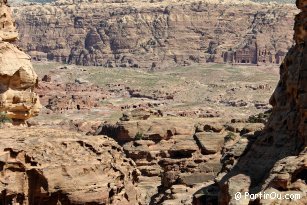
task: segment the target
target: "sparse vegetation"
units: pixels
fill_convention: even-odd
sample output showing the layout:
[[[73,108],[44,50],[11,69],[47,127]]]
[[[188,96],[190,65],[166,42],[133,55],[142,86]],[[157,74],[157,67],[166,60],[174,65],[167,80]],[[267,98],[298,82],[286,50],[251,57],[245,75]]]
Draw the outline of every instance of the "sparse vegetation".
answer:
[[[135,140],[142,140],[144,136],[143,133],[139,132],[137,132],[137,134],[135,136]]]
[[[233,132],[228,132],[228,133],[225,137],[224,139],[225,141],[226,142],[234,140],[236,136]]]
[[[12,123],[12,119],[7,116],[6,112],[0,112],[0,128],[4,125],[2,124],[8,123]]]
[[[246,122],[251,123],[265,123],[267,122],[269,117],[270,117],[272,111],[271,109],[267,111],[266,112],[257,114],[255,115],[249,116],[248,121]]]
[[[248,91],[250,94],[246,102],[251,105],[255,102],[266,103],[272,92],[279,78],[276,74],[266,70],[262,70],[257,67],[250,67],[215,64],[199,65],[194,65],[183,67],[178,67],[166,70],[161,70],[150,73],[143,70],[128,69],[106,68],[87,66],[89,67],[67,65],[68,69],[59,69],[60,65],[56,63],[34,62],[34,68],[41,79],[48,71],[53,79],[61,79],[61,83],[72,83],[77,78],[81,78],[86,80],[93,84],[110,91],[119,97],[109,97],[101,101],[101,108],[92,110],[84,117],[91,120],[99,118],[99,120],[107,120],[116,122],[122,115],[121,110],[113,109],[124,107],[128,109],[131,107],[150,103],[151,105],[158,104],[163,101],[155,102],[149,98],[126,97],[127,89],[136,91],[145,96],[159,97],[165,95],[162,93],[168,93],[175,98],[169,101],[168,104],[160,108],[176,112],[182,110],[197,110],[202,109],[234,114],[231,118],[247,118],[260,112],[255,106],[239,107],[226,106],[219,101],[233,101],[241,99],[245,99],[245,95]],[[273,89],[255,90],[250,89],[249,86],[257,87],[261,84],[266,85]],[[62,117],[72,119],[80,117],[76,114],[69,114]],[[42,121],[47,121],[47,118],[42,115],[37,117]],[[105,115],[97,114],[103,112]]]

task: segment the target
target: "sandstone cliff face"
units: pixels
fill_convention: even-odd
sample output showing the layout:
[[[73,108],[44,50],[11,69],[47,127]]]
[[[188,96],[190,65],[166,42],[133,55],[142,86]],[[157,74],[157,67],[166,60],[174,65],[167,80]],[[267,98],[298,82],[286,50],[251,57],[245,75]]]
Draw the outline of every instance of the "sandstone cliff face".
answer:
[[[138,172],[134,167],[134,162],[124,157],[122,152],[122,148],[114,141],[106,137],[90,137],[71,132],[63,132],[63,130],[37,129],[26,128],[28,129],[5,129],[0,130],[1,143],[0,148],[0,204],[38,205],[39,204],[50,205],[95,204],[114,204],[133,205],[138,204],[137,198],[138,193],[135,187],[137,182]]]
[[[41,107],[39,101],[38,97],[33,91],[33,90],[37,83],[37,76],[33,69],[30,61],[30,57],[9,42],[15,41],[17,37],[17,33],[14,26],[15,24],[11,17],[10,10],[6,4],[6,1],[2,0],[0,2],[0,12],[1,16],[0,21],[0,92],[0,111],[6,112],[9,117],[15,120],[25,120],[33,116],[37,115]]]
[[[307,177],[307,152],[306,148],[307,144],[306,119],[306,90],[307,92],[306,75],[307,64],[306,27],[307,17],[306,0],[297,0],[297,7],[303,11],[296,16],[294,29],[295,31],[294,39],[297,44],[289,50],[284,62],[280,68],[280,80],[275,91],[271,97],[270,102],[273,106],[273,112],[262,134],[245,139],[245,146],[238,144],[230,149],[225,151],[223,160],[224,162],[224,170],[217,179],[220,188],[219,199],[219,204],[279,204],[307,204]],[[273,192],[280,194],[283,198],[288,194],[299,194],[301,200],[273,199],[246,199],[236,200],[235,195],[236,191],[242,193],[247,192],[255,194],[262,191],[269,194]],[[201,204],[209,200],[208,194],[201,199],[196,200],[196,204]],[[236,155],[240,149],[243,150]]]
[[[40,60],[46,59],[82,65],[101,65],[109,67],[138,67],[152,69],[163,68],[194,63],[218,62],[251,63],[280,63],[286,51],[292,43],[289,26],[293,23],[294,8],[286,5],[263,5],[252,3],[239,5],[228,3],[219,4],[215,2],[205,1],[155,1],[151,3],[147,1],[102,1],[74,3],[67,1],[54,3],[46,5],[26,5],[14,8],[14,14],[16,18],[21,40],[18,44],[35,59]],[[248,59],[242,59],[235,51],[241,49],[248,53]],[[255,59],[249,61],[255,55]]]
[[[6,6],[6,2],[8,1],[2,0],[0,1],[1,9],[0,7],[1,16],[0,23],[1,27],[0,34],[1,41],[12,41],[16,40],[18,34],[17,33],[15,28],[14,23],[12,20],[10,8]]]

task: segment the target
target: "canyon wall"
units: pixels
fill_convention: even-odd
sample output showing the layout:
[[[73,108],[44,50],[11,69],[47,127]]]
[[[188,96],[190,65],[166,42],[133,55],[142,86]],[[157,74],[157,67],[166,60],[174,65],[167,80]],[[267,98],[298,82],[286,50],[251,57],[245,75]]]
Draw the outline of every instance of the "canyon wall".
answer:
[[[215,62],[220,63],[258,64],[269,63],[279,64],[283,59],[287,50],[293,43],[291,36],[291,27],[296,9],[288,5],[278,4],[234,3],[220,3],[213,1],[152,1],[144,1],[140,2],[131,0],[123,1],[100,1],[90,2],[58,1],[54,3],[43,5],[25,5],[13,8],[14,14],[20,34],[18,45],[30,54],[34,60],[51,60],[73,64],[113,67],[129,67],[154,69],[188,65],[195,63]]]
[[[253,204],[307,204],[307,177],[307,155],[306,104],[307,100],[306,96],[307,88],[306,80],[307,58],[307,34],[306,30],[307,26],[307,0],[297,0],[297,6],[302,12],[295,16],[294,36],[295,44],[289,51],[283,63],[280,68],[280,79],[275,91],[270,100],[273,107],[272,113],[266,126],[262,132],[242,139],[232,148],[224,150],[222,161],[224,165],[223,171],[219,175],[216,180],[217,186],[211,186],[199,191],[196,195],[195,204],[206,204],[212,200],[221,205],[232,204],[238,204],[242,205]],[[261,193],[280,195],[279,199],[267,197],[249,198],[244,196],[246,191],[252,194],[257,194]],[[298,194],[299,198],[290,200],[291,194]],[[239,201],[235,197],[236,192],[243,196]],[[210,191],[215,192],[210,195]]]

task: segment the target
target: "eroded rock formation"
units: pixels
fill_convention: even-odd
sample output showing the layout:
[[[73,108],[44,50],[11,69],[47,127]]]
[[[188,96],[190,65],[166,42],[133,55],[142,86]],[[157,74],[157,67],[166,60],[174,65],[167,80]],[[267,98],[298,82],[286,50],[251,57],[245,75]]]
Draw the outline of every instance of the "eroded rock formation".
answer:
[[[12,19],[10,10],[5,0],[1,0],[0,3],[0,52],[0,112],[6,112],[8,117],[12,118],[14,120],[25,120],[33,116],[37,115],[41,107],[38,97],[33,91],[34,88],[37,84],[37,76],[32,67],[29,56],[10,43],[16,40],[17,36],[17,33],[15,29],[15,23]]]
[[[0,130],[0,137],[1,141],[0,150],[0,204],[6,205],[8,204],[31,205],[39,204],[50,205],[60,204],[64,205],[90,204],[94,205],[103,204],[113,204],[134,205],[138,204],[138,193],[135,187],[138,179],[138,172],[135,167],[133,161],[124,157],[122,152],[122,148],[112,139],[105,137],[91,137],[61,130],[43,129],[28,129],[4,129]]]
[[[307,204],[307,152],[306,107],[307,97],[306,99],[307,86],[306,82],[307,56],[307,40],[306,25],[307,19],[306,0],[297,0],[297,6],[302,12],[296,16],[294,30],[295,30],[294,39],[296,43],[289,51],[283,63],[280,68],[280,80],[275,91],[271,97],[270,102],[273,106],[272,114],[262,134],[250,136],[249,138],[240,140],[237,145],[225,150],[223,158],[224,166],[223,171],[217,179],[220,190],[218,197],[218,201],[219,205],[234,204],[292,204]],[[242,197],[241,200],[236,200],[235,195],[238,191],[243,197],[246,191],[252,194],[261,192],[269,194],[274,192],[281,195],[280,199],[263,198],[253,199]],[[208,194],[212,187],[208,187],[196,194],[195,204],[205,204],[217,199],[213,197],[214,193]],[[287,199],[282,197],[290,197],[290,194],[298,194],[300,199]]]
[[[177,204],[188,205],[192,204],[192,197],[194,192],[207,183],[213,180],[222,167],[220,162],[222,147],[229,147],[240,138],[238,133],[252,133],[263,128],[263,124],[257,123],[230,123],[226,125],[208,119],[203,121],[199,119],[168,117],[157,117],[152,115],[144,110],[135,110],[129,115],[124,115],[121,122],[115,124],[105,123],[98,129],[97,134],[107,135],[115,140],[122,145],[126,156],[134,160],[141,173],[139,180],[138,187],[141,191],[141,204],[154,204],[173,205]]]
[[[144,1],[140,2],[132,0],[122,1],[110,1],[100,0],[94,2],[80,1],[60,1],[46,5],[25,5],[14,8],[18,29],[21,35],[19,45],[28,52],[35,60],[51,60],[82,65],[100,65],[108,67],[136,67],[152,69],[165,68],[181,65],[189,65],[193,63],[221,62],[250,64],[273,63],[281,63],[287,50],[292,44],[290,24],[294,24],[292,17],[296,10],[288,5],[262,5],[250,2],[245,4],[242,0],[239,4],[232,1],[225,3],[219,3],[213,0],[203,1]]]

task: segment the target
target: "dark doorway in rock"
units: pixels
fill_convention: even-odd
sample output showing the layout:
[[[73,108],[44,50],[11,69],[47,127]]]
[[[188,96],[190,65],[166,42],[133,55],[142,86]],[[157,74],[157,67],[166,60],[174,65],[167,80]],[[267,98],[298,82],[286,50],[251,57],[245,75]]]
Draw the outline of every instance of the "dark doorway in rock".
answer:
[[[77,110],[80,110],[81,109],[79,104],[78,106],[77,104]]]
[[[246,60],[242,60],[241,63],[245,64],[246,62]]]

